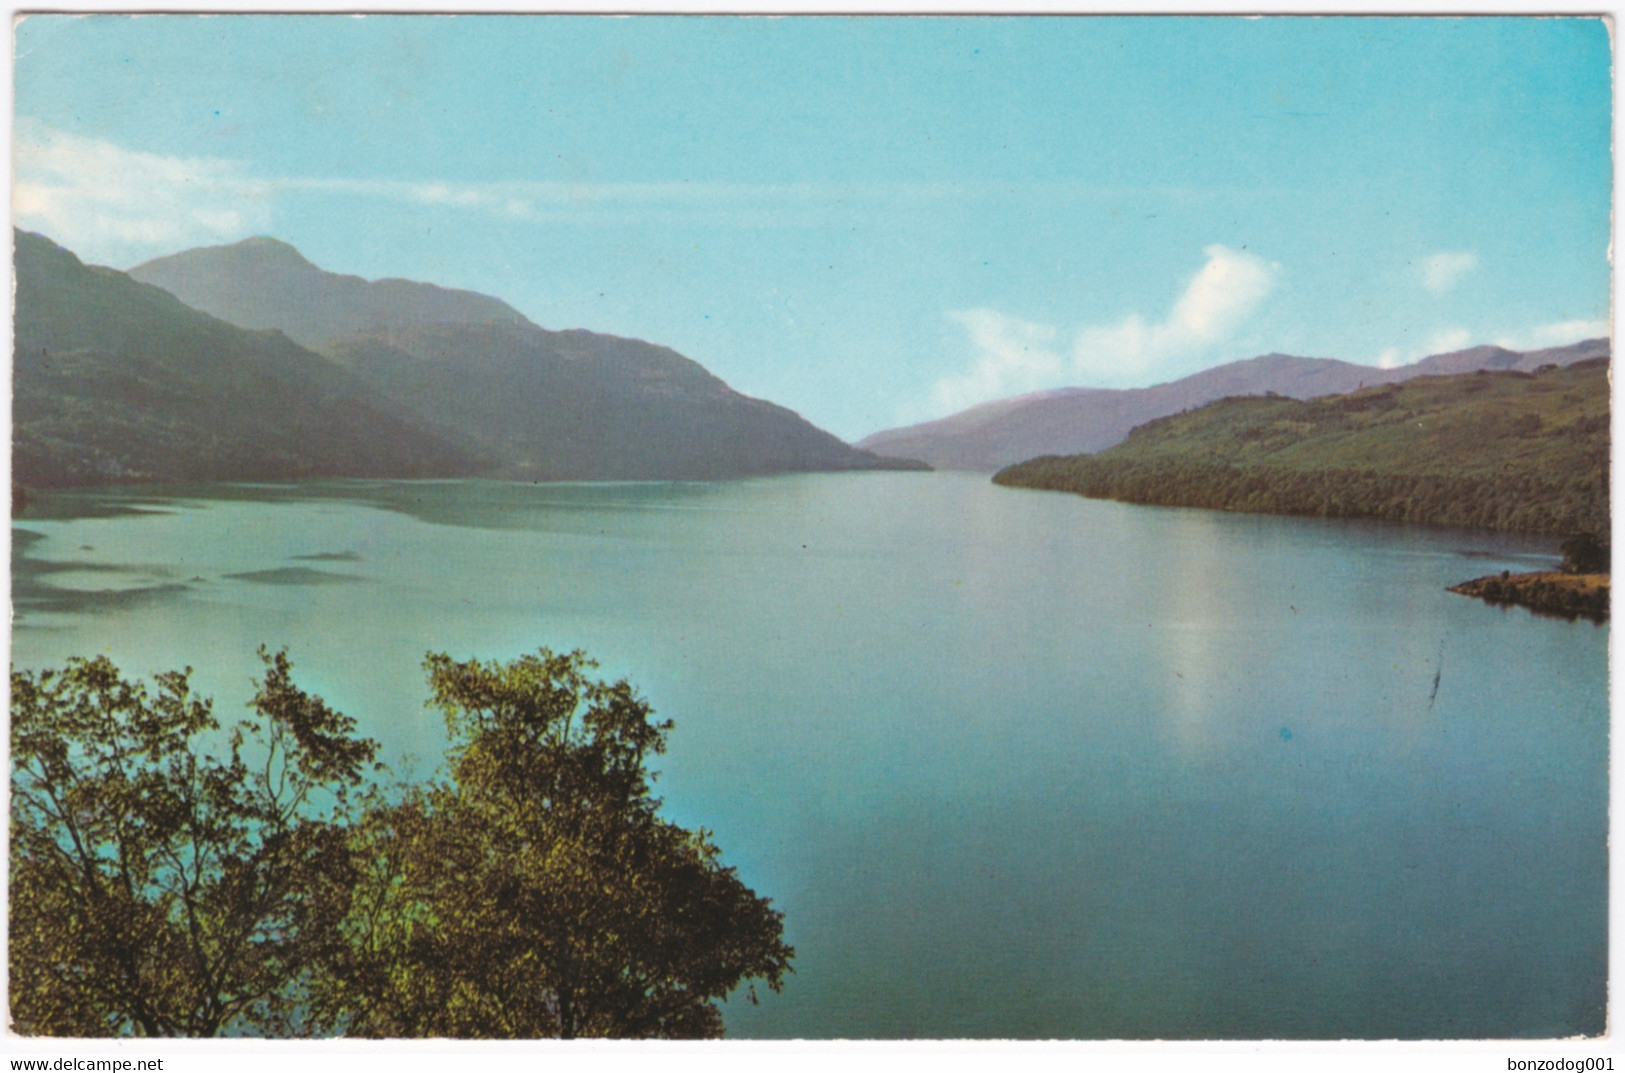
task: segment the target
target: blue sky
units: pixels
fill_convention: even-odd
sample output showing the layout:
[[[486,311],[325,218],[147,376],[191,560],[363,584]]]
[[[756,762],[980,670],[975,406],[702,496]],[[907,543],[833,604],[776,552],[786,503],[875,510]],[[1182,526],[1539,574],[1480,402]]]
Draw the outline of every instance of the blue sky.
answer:
[[[1491,18],[793,18],[301,16],[31,16],[15,29],[14,218],[95,262],[124,267],[179,249],[271,233],[331,271],[422,279],[499,295],[546,328],[582,327],[662,342],[696,359],[741,390],[784,404],[847,439],[1013,393],[1065,385],[1138,386],[1272,350],[1387,365],[1482,341],[1532,348],[1605,333],[1610,304],[1611,101],[1609,36],[1600,20]]]

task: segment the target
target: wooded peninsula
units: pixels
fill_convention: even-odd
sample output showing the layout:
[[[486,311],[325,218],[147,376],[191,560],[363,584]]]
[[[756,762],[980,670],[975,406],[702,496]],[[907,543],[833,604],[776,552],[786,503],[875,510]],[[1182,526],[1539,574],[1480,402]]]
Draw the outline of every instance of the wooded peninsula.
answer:
[[[1565,535],[1609,531],[1609,362],[1596,360],[1529,373],[1500,371],[1423,378],[1347,394],[1300,401],[1276,396],[1234,397],[1140,426],[1121,444],[1094,455],[1041,457],[1006,468],[993,477],[1001,485],[1058,490],[1137,503],[1324,517],[1377,519],[1436,525]]]

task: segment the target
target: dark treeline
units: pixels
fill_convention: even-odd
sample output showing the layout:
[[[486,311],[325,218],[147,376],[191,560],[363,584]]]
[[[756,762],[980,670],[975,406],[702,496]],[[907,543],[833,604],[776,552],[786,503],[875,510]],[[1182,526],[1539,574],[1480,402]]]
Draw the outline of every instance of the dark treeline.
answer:
[[[684,829],[661,818],[647,765],[671,729],[626,682],[597,681],[585,656],[544,651],[506,664],[427,658],[431,703],[445,715],[452,742],[444,771],[424,784],[383,788],[374,741],[357,736],[355,722],[294,685],[286,655],[270,654],[248,717],[225,726],[189,686],[190,670],[129,682],[107,658],[70,660],[62,670],[12,672],[9,996],[15,1032],[52,1036],[707,1037],[723,1032],[718,1002],[751,979],[778,991],[794,951],[782,941],[782,916],[723,865],[707,831]]]
[[[1239,466],[1164,458],[1141,461],[1084,456],[1069,458],[1043,457],[1008,468],[994,477],[997,483],[1147,504],[1334,518],[1365,518],[1433,525],[1558,534],[1606,527],[1610,505],[1606,474],[1579,474],[1549,479],[1529,474],[1505,477],[1408,476],[1356,470],[1300,470],[1271,466]]]

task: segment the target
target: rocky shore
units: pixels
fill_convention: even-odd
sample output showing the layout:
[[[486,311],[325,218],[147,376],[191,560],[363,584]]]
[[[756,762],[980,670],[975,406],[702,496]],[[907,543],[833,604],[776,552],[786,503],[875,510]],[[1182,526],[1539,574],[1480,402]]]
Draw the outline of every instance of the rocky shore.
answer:
[[[1570,573],[1555,571],[1514,574],[1504,571],[1499,574],[1477,578],[1452,587],[1448,591],[1480,598],[1495,604],[1517,604],[1537,613],[1571,619],[1583,618],[1598,623],[1607,621],[1609,614],[1610,573]]]

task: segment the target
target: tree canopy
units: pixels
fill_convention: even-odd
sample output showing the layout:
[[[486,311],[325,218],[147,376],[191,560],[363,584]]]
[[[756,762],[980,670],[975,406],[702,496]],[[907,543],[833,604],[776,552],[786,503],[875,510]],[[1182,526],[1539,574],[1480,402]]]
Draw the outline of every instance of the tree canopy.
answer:
[[[1562,542],[1560,549],[1563,555],[1562,569],[1568,574],[1609,573],[1611,562],[1611,547],[1607,540],[1594,532],[1588,531],[1574,534]]]
[[[372,815],[360,843],[372,869],[350,922],[355,958],[342,976],[337,998],[355,1035],[505,1038],[588,1036],[694,1038],[721,1035],[720,999],[751,977],[778,991],[793,952],[782,940],[782,917],[723,865],[708,832],[686,830],[660,818],[646,762],[662,750],[672,723],[655,720],[649,706],[625,680],[607,684],[590,676],[594,664],[578,651],[561,655],[545,650],[509,663],[457,662],[442,654],[427,658],[432,702],[444,714],[452,740],[448,778]]]
[[[228,1030],[283,1035],[302,1031],[301,985],[329,958],[353,879],[343,823],[349,791],[359,784],[376,751],[375,742],[354,736],[354,722],[292,685],[287,655],[262,652],[267,668],[251,706],[255,717],[222,729],[208,701],[191,693],[188,670],[157,675],[154,689],[124,679],[106,657],[71,660],[62,671],[12,672],[10,989],[14,1027],[28,1034],[77,1035],[212,1036]]]
[[[587,656],[543,651],[505,664],[427,657],[431,703],[445,715],[451,743],[444,772],[425,784],[385,790],[369,780],[377,745],[356,735],[354,722],[293,685],[286,654],[268,654],[250,718],[222,729],[209,702],[190,692],[190,670],[157,675],[152,688],[125,680],[107,659],[71,660],[63,671],[12,672],[11,1002],[14,1027],[26,1034],[454,1036],[476,1038],[720,1036],[719,1002],[751,980],[778,991],[794,951],[782,941],[783,917],[724,865],[708,831],[684,829],[660,817],[648,764],[672,729],[626,681],[600,682]]]

